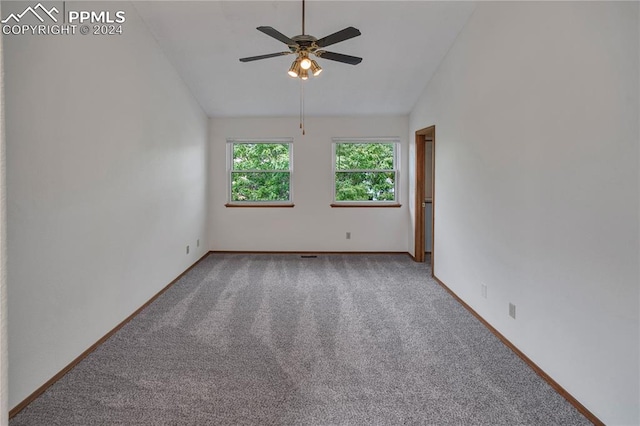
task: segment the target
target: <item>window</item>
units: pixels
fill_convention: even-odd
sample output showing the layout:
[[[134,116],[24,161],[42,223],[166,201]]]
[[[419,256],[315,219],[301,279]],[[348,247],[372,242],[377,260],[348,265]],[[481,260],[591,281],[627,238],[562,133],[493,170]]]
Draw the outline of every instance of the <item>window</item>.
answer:
[[[228,141],[229,203],[226,205],[286,205],[291,206],[292,145],[291,139],[283,140],[256,141],[248,140],[234,140]]]
[[[398,205],[397,193],[398,183],[397,158],[398,139],[385,139],[367,140],[357,139],[355,140],[334,140],[334,206],[347,205]]]

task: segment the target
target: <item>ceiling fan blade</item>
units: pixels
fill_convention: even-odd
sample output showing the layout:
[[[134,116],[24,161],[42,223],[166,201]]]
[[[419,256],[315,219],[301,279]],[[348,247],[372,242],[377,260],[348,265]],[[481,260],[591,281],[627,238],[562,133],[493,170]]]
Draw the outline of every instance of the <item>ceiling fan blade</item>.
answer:
[[[357,29],[353,27],[347,27],[347,28],[317,40],[316,45],[321,48],[347,40],[361,35],[361,32]]]
[[[288,51],[284,52],[281,52],[262,55],[250,57],[240,58],[239,60],[242,62],[247,62],[264,59],[292,54],[294,52]]]
[[[315,52],[315,55],[321,58],[349,64],[354,65],[359,64],[362,60],[362,58],[343,54],[325,51],[320,50]]]
[[[297,43],[293,40],[271,27],[269,26],[261,26],[256,29],[284,43],[290,46],[297,46]]]

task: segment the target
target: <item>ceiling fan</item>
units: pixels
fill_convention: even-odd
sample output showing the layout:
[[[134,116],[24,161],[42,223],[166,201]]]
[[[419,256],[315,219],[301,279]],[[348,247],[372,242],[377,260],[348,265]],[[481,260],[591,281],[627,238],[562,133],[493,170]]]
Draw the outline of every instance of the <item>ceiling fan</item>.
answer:
[[[309,79],[309,69],[313,75],[316,76],[323,70],[316,61],[310,58],[311,55],[321,58],[353,65],[359,64],[363,58],[322,50],[326,47],[361,35],[360,31],[353,27],[348,27],[342,30],[319,39],[313,36],[305,34],[305,0],[302,0],[302,34],[290,38],[270,26],[261,26],[256,29],[288,45],[289,51],[268,54],[244,58],[240,58],[240,62],[247,62],[281,56],[293,54],[297,55],[288,72],[291,77],[297,77],[303,80]]]

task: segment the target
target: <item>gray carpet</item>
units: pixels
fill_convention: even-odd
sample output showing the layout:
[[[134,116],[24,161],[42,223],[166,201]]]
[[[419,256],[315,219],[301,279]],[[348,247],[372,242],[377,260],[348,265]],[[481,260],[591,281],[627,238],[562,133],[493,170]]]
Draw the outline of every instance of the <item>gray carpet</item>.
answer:
[[[586,425],[591,424],[430,278],[428,266],[415,263],[406,255],[322,255],[313,260],[294,255],[259,255],[211,254],[171,288],[11,421],[10,426],[27,425],[406,425]]]

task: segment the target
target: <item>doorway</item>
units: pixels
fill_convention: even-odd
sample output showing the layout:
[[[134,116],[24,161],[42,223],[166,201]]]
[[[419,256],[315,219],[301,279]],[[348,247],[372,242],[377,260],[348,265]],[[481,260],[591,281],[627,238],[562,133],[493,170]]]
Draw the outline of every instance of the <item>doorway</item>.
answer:
[[[415,168],[416,172],[415,213],[415,258],[416,262],[425,262],[428,258],[431,264],[431,274],[434,275],[434,215],[435,211],[434,207],[435,199],[435,124],[415,132],[416,156],[416,161]]]

